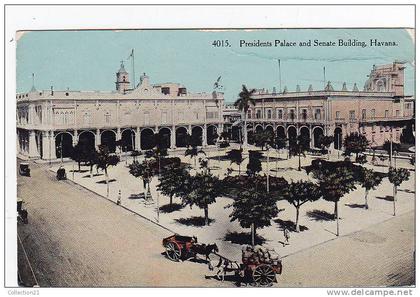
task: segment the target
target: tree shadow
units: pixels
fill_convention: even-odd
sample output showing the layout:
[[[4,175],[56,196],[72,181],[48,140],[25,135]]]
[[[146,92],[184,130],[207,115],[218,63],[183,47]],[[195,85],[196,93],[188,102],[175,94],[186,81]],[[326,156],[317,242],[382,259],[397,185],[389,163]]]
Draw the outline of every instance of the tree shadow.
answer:
[[[365,208],[365,204],[344,204],[347,206],[351,208]]]
[[[89,171],[90,170],[80,170],[80,171],[76,169],[74,170],[69,170],[69,172],[81,173],[85,173]]]
[[[393,196],[388,195],[383,197],[379,196],[374,197],[377,199],[388,201],[394,201],[394,200]]]
[[[252,244],[251,239],[251,234],[248,232],[239,232],[239,233],[235,231],[236,232],[229,232],[225,235],[224,240],[236,244],[246,244],[250,245]],[[260,245],[265,243],[266,239],[261,236],[257,234],[255,237],[255,244]]]
[[[415,191],[408,189],[399,189],[396,191],[401,192],[403,192],[413,194],[415,194]]]
[[[285,230],[285,229],[291,232],[296,232],[296,226],[295,222],[288,220],[287,221],[279,219],[275,219],[274,222],[277,223],[280,230]],[[304,231],[309,230],[306,226],[302,225],[299,225],[299,231]]]
[[[132,194],[127,198],[130,199],[143,199],[145,198],[145,194],[144,193],[141,193],[137,194]]]
[[[104,175],[105,174],[96,173],[98,174],[92,174],[92,177],[96,177]],[[90,178],[91,177],[90,174],[88,175],[83,176],[83,178]]]
[[[172,212],[181,210],[183,207],[183,205],[178,203],[174,203],[170,204],[163,205],[158,209],[163,213],[170,213]]]
[[[192,216],[194,217],[174,219],[176,220],[175,221],[183,225],[190,226],[194,226],[199,227],[206,226],[205,223],[205,218],[201,216]],[[211,224],[216,220],[210,218],[208,220],[210,225]]]
[[[106,180],[102,180],[95,183],[99,184],[106,184]],[[111,179],[107,182],[111,183],[116,181],[116,179]]]
[[[323,210],[314,210],[306,212],[306,215],[313,220],[318,221],[334,221],[335,219],[335,215],[330,213]]]

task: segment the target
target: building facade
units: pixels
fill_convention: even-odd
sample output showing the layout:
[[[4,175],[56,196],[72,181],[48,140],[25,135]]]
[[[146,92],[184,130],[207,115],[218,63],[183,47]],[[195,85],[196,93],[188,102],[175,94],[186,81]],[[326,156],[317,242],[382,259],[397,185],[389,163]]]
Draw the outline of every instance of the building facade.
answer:
[[[303,133],[311,140],[311,147],[320,147],[319,139],[323,135],[334,136],[334,149],[341,149],[344,137],[352,132],[358,132],[366,136],[372,147],[382,146],[385,141],[391,139],[395,142],[399,142],[402,131],[406,125],[411,123],[414,116],[414,98],[404,96],[404,63],[395,62],[389,65],[373,66],[363,89],[360,92],[356,84],[349,90],[344,82],[340,90],[335,90],[332,84],[328,81],[324,90],[314,91],[311,86],[305,91],[301,91],[298,85],[295,92],[288,92],[286,87],[283,93],[272,93],[267,90],[258,90],[253,97],[256,101],[256,105],[250,107],[247,114],[248,122],[248,134],[252,131],[272,130],[277,136],[292,139]]]
[[[199,140],[202,146],[215,145],[215,135],[223,129],[222,109],[223,105],[223,93],[218,92],[208,93],[191,93],[182,85],[175,83],[151,84],[147,75],[143,74],[138,85],[130,89],[129,75],[122,64],[116,75],[116,90],[111,92],[83,91],[56,91],[52,89],[47,91],[38,91],[33,87],[30,92],[17,94],[17,150],[19,155],[31,158],[52,159],[63,157],[69,157],[72,147],[80,141],[87,143],[93,147],[105,143],[114,152],[120,139],[126,150],[149,149],[153,147],[155,133],[161,135],[166,142],[168,149],[174,149],[186,146],[185,134],[189,134]]]

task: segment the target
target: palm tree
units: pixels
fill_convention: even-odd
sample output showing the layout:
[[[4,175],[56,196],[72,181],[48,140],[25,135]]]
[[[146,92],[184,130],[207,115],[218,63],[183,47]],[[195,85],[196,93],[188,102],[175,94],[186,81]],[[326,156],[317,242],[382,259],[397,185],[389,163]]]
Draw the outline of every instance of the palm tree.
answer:
[[[205,153],[204,151],[200,149],[200,150],[195,146],[194,146],[190,148],[187,148],[185,152],[185,156],[189,156],[190,158],[194,158],[194,167],[197,167],[197,163],[196,160],[199,153],[201,153],[205,155]]]
[[[243,124],[243,144],[246,145],[248,144],[247,129],[247,113],[249,108],[251,104],[255,106],[256,103],[252,96],[256,91],[255,89],[248,90],[246,86],[242,84],[242,90],[239,94],[239,98],[235,101],[234,106],[238,108],[243,114],[244,121]]]

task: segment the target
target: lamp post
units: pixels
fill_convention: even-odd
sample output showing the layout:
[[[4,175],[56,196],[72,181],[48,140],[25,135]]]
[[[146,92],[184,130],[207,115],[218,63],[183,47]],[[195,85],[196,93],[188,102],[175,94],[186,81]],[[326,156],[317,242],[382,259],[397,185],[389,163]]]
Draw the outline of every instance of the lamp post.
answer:
[[[267,193],[269,193],[269,159],[270,147],[267,143],[266,145],[267,153],[267,158],[266,173],[267,179],[266,183],[267,187]]]

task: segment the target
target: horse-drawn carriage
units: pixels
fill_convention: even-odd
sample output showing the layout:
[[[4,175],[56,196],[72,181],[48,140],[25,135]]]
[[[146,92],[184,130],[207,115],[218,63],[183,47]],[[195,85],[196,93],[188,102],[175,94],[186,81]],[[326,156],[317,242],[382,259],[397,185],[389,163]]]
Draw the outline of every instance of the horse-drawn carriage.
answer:
[[[253,247],[247,246],[242,251],[242,265],[238,263],[218,254],[218,248],[216,244],[199,244],[196,237],[184,236],[176,234],[163,239],[162,243],[165,248],[165,253],[168,258],[173,261],[178,261],[187,259],[193,257],[196,259],[197,254],[205,255],[210,270],[217,270],[216,276],[224,280],[225,275],[232,271],[239,282],[249,283],[259,286],[270,286],[277,281],[276,276],[282,273],[282,263],[277,253],[273,250],[265,249],[261,247]],[[219,258],[218,260],[210,261],[209,254],[213,254]]]
[[[24,224],[28,224],[28,214],[27,210],[23,208],[23,203],[24,201],[20,198],[18,196],[17,201],[17,215],[18,221],[20,221],[24,223]]]
[[[19,164],[19,174],[22,176],[26,176],[30,177],[30,172],[29,163],[23,162]]]
[[[183,236],[175,234],[163,239],[162,243],[165,248],[166,255],[169,259],[173,261],[177,261],[187,259],[192,257],[196,258],[197,254],[205,255],[208,261],[209,254],[213,252],[218,252],[218,248],[216,244],[212,244],[208,245],[204,244],[199,244],[196,237]]]

